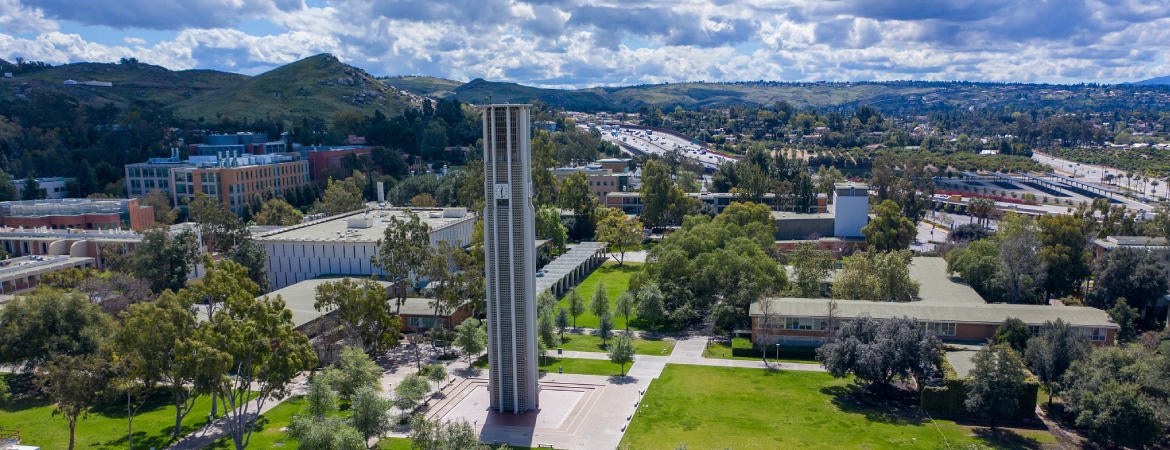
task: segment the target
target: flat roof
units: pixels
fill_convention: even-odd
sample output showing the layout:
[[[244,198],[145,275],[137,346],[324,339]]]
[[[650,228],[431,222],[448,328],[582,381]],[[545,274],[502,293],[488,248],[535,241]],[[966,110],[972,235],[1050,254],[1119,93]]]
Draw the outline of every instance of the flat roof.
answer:
[[[80,263],[92,263],[95,258],[85,257],[76,257],[61,255],[50,256],[46,255],[29,255],[0,261],[0,279],[7,279],[41,273],[47,270],[60,270],[71,267]]]
[[[292,311],[294,327],[299,327],[327,314],[330,311],[317,311],[314,306],[317,287],[327,282],[339,281],[344,279],[363,280],[368,278],[360,277],[326,277],[306,280],[271,292],[265,295],[274,298],[279,295],[286,304],[286,308]],[[433,300],[426,298],[411,297],[406,299],[400,311],[400,315],[432,315],[434,311],[430,303]],[[374,281],[384,288],[389,287],[394,283],[378,280]],[[394,309],[393,298],[387,297],[387,301]]]
[[[888,319],[906,316],[922,321],[986,324],[997,325],[1009,318],[1017,318],[1030,325],[1040,325],[1059,318],[1075,326],[1087,327],[1118,328],[1110,319],[1105,311],[1091,307],[1051,305],[991,304],[944,304],[919,301],[909,302],[885,302],[854,300],[836,300],[836,310],[833,317],[845,319],[867,316],[879,319]],[[764,315],[762,302],[769,301],[769,314],[779,316],[828,318],[829,299],[770,298],[751,304],[750,314],[754,316]]]
[[[800,213],[785,211],[772,211],[771,213],[773,220],[783,220],[787,221],[800,220],[834,220],[835,216],[834,213]]]
[[[368,242],[372,243],[384,237],[384,232],[391,218],[408,219],[408,212],[413,212],[419,216],[422,221],[430,227],[432,232],[469,220],[473,220],[474,215],[463,208],[378,208],[374,206],[363,210],[346,213],[280,229],[259,235],[257,240],[284,241],[295,241]]]
[[[913,257],[909,269],[910,278],[920,283],[918,303],[931,304],[945,304],[986,305],[985,300],[969,285],[955,281],[946,271],[946,262],[944,258],[938,257]]]

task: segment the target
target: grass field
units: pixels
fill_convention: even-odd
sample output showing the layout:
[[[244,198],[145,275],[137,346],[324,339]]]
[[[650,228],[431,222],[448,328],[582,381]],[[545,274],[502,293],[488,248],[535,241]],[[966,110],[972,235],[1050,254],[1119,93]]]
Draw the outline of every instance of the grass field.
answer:
[[[628,289],[630,276],[642,269],[642,263],[627,262],[619,267],[615,261],[608,261],[592,273],[575,288],[585,305],[586,312],[579,316],[576,321],[576,326],[583,328],[598,328],[599,318],[588,311],[590,303],[599,282],[604,284],[610,303],[610,313],[614,323],[614,330],[625,329],[626,323],[624,316],[616,314],[616,298]],[[630,329],[641,329],[639,322],[635,321],[635,315],[631,315]],[[558,306],[568,311],[569,303],[566,296],[560,300]],[[573,319],[570,315],[570,324]]]
[[[563,373],[570,374],[616,376],[622,374],[621,366],[606,360],[600,360],[573,358],[566,358],[547,357],[541,358],[538,370],[556,374],[559,368],[563,368]],[[473,362],[474,367],[484,369],[488,367],[486,354]],[[628,371],[632,364],[626,364],[626,371]]]
[[[704,351],[704,357],[720,359],[755,360],[757,361],[761,359],[760,351],[753,348],[751,341],[746,338],[735,338],[730,345],[724,342],[710,342],[708,346]],[[781,346],[779,355],[781,361],[801,363],[819,363],[816,360],[815,349],[811,347]],[[768,360],[774,360],[776,356],[775,347],[769,349],[767,356]]]
[[[282,429],[291,425],[293,417],[300,414],[306,403],[302,396],[296,396],[285,400],[261,416],[256,422],[256,428],[251,437],[247,448],[297,448],[299,440],[289,437]],[[224,436],[216,441],[210,448],[215,449],[234,449],[230,436]]]
[[[561,348],[567,351],[606,352],[607,350],[601,346],[601,338],[595,335],[573,334],[566,333],[563,338]],[[663,356],[669,355],[673,349],[675,344],[674,340],[662,339],[651,339],[635,338],[634,342],[636,354]]]
[[[857,395],[847,379],[835,379],[825,373],[694,366],[668,365],[662,375],[651,384],[622,441],[622,448],[640,449],[711,448],[759,449],[794,448],[957,448],[980,447],[1005,448],[1036,448],[1056,441],[1044,430],[1006,430],[995,439],[980,429],[941,420],[932,421],[919,415],[916,406],[899,407],[897,403]]]
[[[69,436],[68,426],[64,417],[52,415],[53,407],[44,397],[20,398],[0,404],[0,428],[19,431],[25,444],[38,446],[43,449],[58,449],[67,448]],[[127,416],[124,397],[97,409],[89,414],[87,418],[78,420],[76,431],[76,448],[92,449],[127,448]],[[133,420],[134,448],[162,448],[170,443],[175,411],[167,395],[158,395],[139,409]],[[197,400],[192,412],[186,416],[182,424],[183,435],[202,426],[207,422],[207,415],[210,410],[210,397],[202,397]],[[13,386],[15,391],[23,386]]]

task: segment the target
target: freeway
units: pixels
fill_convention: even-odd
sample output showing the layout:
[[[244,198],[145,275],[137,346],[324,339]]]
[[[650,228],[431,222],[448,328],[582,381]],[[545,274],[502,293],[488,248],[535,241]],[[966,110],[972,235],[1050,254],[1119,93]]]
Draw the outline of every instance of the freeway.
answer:
[[[723,163],[736,161],[736,159],[707,151],[705,147],[677,136],[664,133],[658,133],[648,130],[608,127],[600,130],[604,139],[611,142],[624,144],[638,152],[663,156],[670,152],[677,152],[682,157],[693,160],[703,166],[708,172],[712,172]]]

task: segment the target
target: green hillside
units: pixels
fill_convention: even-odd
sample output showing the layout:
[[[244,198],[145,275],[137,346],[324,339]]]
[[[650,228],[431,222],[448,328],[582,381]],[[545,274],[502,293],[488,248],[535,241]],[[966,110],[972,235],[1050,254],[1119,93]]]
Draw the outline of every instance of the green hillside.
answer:
[[[0,96],[7,97],[35,90],[62,92],[74,97],[85,104],[100,105],[111,103],[121,107],[134,102],[143,101],[161,104],[171,104],[202,95],[247,80],[248,76],[209,70],[172,71],[163,67],[139,63],[116,64],[112,63],[75,63],[52,67],[27,74],[17,74],[13,79],[4,79]],[[72,80],[80,83],[88,81],[109,82],[114,86],[65,85],[66,80]],[[0,65],[9,65],[1,61]]]
[[[411,104],[412,96],[387,85],[360,69],[342,63],[332,55],[322,54],[300,60],[213,92],[177,103],[171,108],[177,116],[191,119],[220,117],[245,118],[281,118],[287,120],[298,120],[303,117],[332,118],[338,111],[354,111],[366,114],[379,110],[389,116],[398,115]]]
[[[434,77],[422,76],[394,76],[390,77],[379,78],[381,81],[389,86],[408,92],[415,95],[428,97],[438,99],[451,97],[456,93],[453,91],[464,83],[457,81]]]

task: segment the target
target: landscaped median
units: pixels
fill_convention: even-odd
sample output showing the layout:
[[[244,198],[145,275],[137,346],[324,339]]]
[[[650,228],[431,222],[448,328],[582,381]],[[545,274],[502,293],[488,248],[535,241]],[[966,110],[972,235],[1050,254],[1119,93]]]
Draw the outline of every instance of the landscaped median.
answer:
[[[592,334],[577,334],[567,333],[563,336],[560,348],[567,351],[596,352],[607,352],[606,348],[602,347],[600,337]],[[635,353],[643,355],[664,356],[670,355],[676,342],[672,339],[660,338],[654,339],[634,338]],[[608,341],[609,344],[622,332],[616,330]]]
[[[705,349],[703,354],[704,358],[721,359],[750,360],[759,361],[764,357],[773,362],[778,356],[781,362],[786,362],[812,364],[818,364],[814,347],[787,346],[780,346],[778,350],[775,346],[762,350],[755,348],[748,338],[734,338],[729,345],[726,341],[720,342],[710,341]],[[761,355],[763,350],[767,351],[766,355]]]
[[[622,372],[621,366],[607,360],[572,358],[560,358],[548,356],[540,359],[538,370],[550,373],[559,373],[589,375],[612,376],[621,376]],[[473,362],[473,367],[484,369],[488,367],[486,354]],[[631,367],[627,364],[626,371]]]
[[[849,379],[836,379],[826,373],[676,365],[671,364],[651,384],[622,440],[622,448],[643,449],[708,448],[762,449],[793,448],[964,448],[971,446],[1034,448],[1056,441],[1047,431],[1005,429],[993,437],[979,428],[965,426],[944,420],[930,420],[914,403],[896,399],[878,399],[858,393]]]

